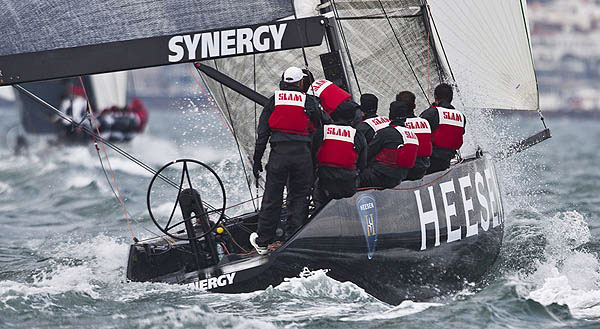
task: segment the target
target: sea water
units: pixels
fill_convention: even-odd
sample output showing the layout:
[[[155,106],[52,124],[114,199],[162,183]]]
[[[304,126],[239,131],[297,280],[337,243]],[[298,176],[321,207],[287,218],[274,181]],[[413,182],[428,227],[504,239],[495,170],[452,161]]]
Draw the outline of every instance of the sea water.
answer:
[[[41,138],[34,138],[27,154],[15,156],[10,149],[10,138],[3,138],[0,148],[0,328],[277,328],[499,328],[600,327],[600,218],[600,179],[598,143],[600,136],[598,122],[566,119],[549,120],[554,138],[497,165],[506,214],[504,244],[499,258],[483,282],[469,284],[461,291],[426,302],[405,301],[396,306],[381,302],[350,282],[338,282],[328,277],[325,269],[298,276],[265,290],[241,294],[209,294],[189,287],[156,283],[134,283],[125,281],[128,247],[132,240],[121,208],[101,168],[95,150],[90,146],[51,147]],[[195,158],[209,164],[221,175],[228,191],[228,205],[247,200],[250,195],[233,141],[214,113],[191,103],[175,110],[151,111],[150,131],[122,147],[155,169],[176,158]],[[109,157],[137,238],[151,237],[159,231],[153,226],[146,209],[146,188],[152,175],[112,152]],[[506,117],[485,112],[481,114],[470,113],[468,123],[470,140],[466,148],[471,149],[478,145],[492,151],[542,127],[536,118]],[[6,108],[0,110],[0,124],[4,133],[18,122],[17,110]],[[237,213],[253,209],[252,202],[230,211]]]

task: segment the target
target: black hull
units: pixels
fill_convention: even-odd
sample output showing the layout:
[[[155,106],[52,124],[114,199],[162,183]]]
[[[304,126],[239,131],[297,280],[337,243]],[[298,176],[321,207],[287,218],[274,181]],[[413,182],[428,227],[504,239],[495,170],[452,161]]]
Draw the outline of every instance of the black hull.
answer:
[[[280,248],[266,256],[252,256],[232,261],[223,260],[216,266],[204,268],[199,271],[188,270],[194,266],[173,265],[173,256],[166,264],[152,258],[152,252],[141,244],[132,245],[127,278],[137,281],[158,281],[176,283],[194,283],[202,289],[232,293],[258,290],[281,283],[285,277],[296,277],[304,269],[329,269],[328,275],[339,281],[351,281],[382,301],[397,305],[403,300],[426,300],[463,288],[466,282],[478,282],[492,265],[500,251],[503,233],[503,218],[502,205],[495,172],[489,156],[470,159],[448,171],[429,175],[420,181],[404,182],[394,190],[370,190],[357,193],[354,197],[330,202],[305,226]],[[159,277],[152,277],[143,264],[153,260],[156,268],[180,270],[178,274],[164,274]],[[245,220],[252,221],[257,216],[250,216]],[[241,234],[237,241],[242,241],[245,235]]]

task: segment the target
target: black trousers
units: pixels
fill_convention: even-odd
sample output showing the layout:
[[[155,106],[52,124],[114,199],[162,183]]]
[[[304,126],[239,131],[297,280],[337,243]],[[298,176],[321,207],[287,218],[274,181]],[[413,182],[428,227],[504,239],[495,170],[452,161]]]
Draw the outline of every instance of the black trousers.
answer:
[[[428,157],[417,157],[415,163],[414,167],[410,169],[406,178],[406,180],[418,180],[424,177],[430,164],[430,158]]]
[[[340,199],[353,196],[356,192],[357,188],[357,179],[345,180],[334,180],[320,177],[317,182],[314,193],[315,206],[317,209],[333,199]]]
[[[393,177],[382,173],[378,171],[372,167],[368,167],[360,173],[359,180],[359,187],[370,187],[391,188],[396,187],[404,179],[400,177]],[[408,171],[409,170],[405,169],[405,176]]]
[[[430,160],[430,165],[428,169],[427,170],[427,174],[435,173],[436,172],[443,171],[449,168],[450,166],[450,158],[443,158],[431,157]]]
[[[283,192],[284,188],[288,182],[287,206],[289,215],[286,226],[286,234],[291,234],[300,227],[307,221],[308,213],[308,200],[313,179],[312,158],[307,145],[306,148],[297,149],[295,153],[287,154],[278,153],[272,148],[266,168],[267,173],[266,178],[265,189],[262,201],[258,224],[258,236],[257,243],[262,247],[274,241],[276,230],[281,220],[281,214],[283,199]]]

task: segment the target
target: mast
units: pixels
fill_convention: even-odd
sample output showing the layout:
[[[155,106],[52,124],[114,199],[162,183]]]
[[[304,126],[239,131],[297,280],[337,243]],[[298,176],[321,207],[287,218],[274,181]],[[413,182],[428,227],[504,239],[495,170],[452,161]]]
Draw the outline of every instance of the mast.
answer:
[[[320,0],[321,4],[319,7],[320,14],[326,18],[324,24],[326,36],[326,41],[329,49],[329,53],[321,54],[320,57],[325,78],[333,82],[343,89],[352,94],[351,84],[349,82],[349,76],[348,72],[341,49],[341,44],[338,30],[334,16],[331,0]]]

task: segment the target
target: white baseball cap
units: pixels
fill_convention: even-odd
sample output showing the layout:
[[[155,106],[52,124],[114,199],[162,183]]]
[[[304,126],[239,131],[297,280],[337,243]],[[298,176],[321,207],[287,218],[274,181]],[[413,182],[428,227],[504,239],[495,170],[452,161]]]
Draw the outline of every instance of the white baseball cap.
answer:
[[[288,83],[292,83],[297,82],[303,79],[304,76],[306,76],[300,68],[292,66],[285,70],[283,77],[283,80]]]

